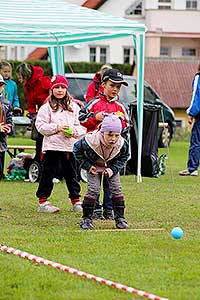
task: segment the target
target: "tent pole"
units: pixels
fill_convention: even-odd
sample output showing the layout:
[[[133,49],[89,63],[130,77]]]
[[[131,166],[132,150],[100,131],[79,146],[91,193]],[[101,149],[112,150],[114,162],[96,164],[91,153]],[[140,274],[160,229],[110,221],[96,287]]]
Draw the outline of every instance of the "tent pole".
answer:
[[[65,74],[64,59],[64,46],[58,46],[54,47],[48,47],[48,51],[50,58],[50,60],[52,68],[53,75],[59,74],[63,75]]]
[[[141,169],[142,149],[143,126],[143,114],[144,94],[144,55],[145,55],[144,51],[145,39],[145,33],[141,33],[136,35],[136,56],[137,76],[137,110],[138,130],[138,151],[137,172],[137,181],[138,183],[142,182]]]

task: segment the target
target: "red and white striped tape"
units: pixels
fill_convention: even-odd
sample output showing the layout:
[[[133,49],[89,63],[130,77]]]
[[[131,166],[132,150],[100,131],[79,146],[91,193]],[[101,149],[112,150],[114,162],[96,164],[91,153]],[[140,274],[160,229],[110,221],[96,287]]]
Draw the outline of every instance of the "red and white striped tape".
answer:
[[[15,248],[10,247],[0,244],[0,250],[5,252],[8,253],[14,254],[21,257],[25,259],[28,259],[36,263],[40,263],[41,264],[50,266],[56,269],[71,273],[75,275],[79,275],[79,276],[93,280],[101,283],[107,285],[111,286],[115,288],[135,294],[142,297],[154,300],[168,300],[168,299],[157,296],[131,287],[126,286],[122,284],[118,283],[90,274],[84,272],[55,262],[48,260],[44,259],[44,258],[33,255]]]

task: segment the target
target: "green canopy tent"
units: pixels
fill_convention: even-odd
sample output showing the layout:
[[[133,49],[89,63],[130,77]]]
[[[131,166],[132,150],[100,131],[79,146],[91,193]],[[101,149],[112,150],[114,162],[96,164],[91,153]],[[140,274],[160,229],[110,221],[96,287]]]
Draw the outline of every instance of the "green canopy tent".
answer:
[[[53,74],[64,74],[64,46],[100,40],[110,39],[129,36],[133,36],[133,44],[136,49],[137,71],[137,95],[138,135],[138,165],[137,176],[138,182],[142,181],[141,174],[142,131],[143,125],[143,97],[144,75],[144,57],[145,25],[119,17],[115,17],[111,15],[103,13],[76,5],[69,4],[64,0],[1,0],[0,35],[0,45],[29,45],[39,47],[48,47],[49,54],[52,67]]]

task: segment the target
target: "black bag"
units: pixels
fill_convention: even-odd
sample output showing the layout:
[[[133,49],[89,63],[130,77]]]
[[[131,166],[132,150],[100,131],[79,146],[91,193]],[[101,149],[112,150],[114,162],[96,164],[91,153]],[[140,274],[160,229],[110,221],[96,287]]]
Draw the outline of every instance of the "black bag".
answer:
[[[159,173],[158,150],[158,123],[160,107],[150,104],[145,103],[143,110],[143,129],[142,146],[141,169],[141,175],[148,177],[157,177]],[[131,150],[131,154],[130,167],[133,174],[137,174],[138,145],[138,137],[137,114],[137,103],[130,103],[130,130]]]
[[[38,131],[35,125],[36,119],[37,118],[32,118],[31,123],[31,139],[37,141],[37,140],[41,140],[43,137],[44,136],[40,133]]]

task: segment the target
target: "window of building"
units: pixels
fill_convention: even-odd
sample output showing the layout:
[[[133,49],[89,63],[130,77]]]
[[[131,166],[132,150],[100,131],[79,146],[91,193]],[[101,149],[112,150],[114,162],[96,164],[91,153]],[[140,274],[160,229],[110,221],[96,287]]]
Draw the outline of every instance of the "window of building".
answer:
[[[166,47],[161,47],[160,50],[160,56],[165,56],[169,57],[170,55],[170,48]]]
[[[107,60],[107,48],[100,47],[100,62],[105,64]]]
[[[25,47],[20,47],[20,59],[23,60],[25,59]]]
[[[90,47],[90,62],[96,62],[96,48],[94,47]]]
[[[176,124],[177,128],[185,128],[186,127],[186,123],[185,118],[176,118],[175,122],[176,120]]]
[[[186,3],[186,9],[191,10],[196,10],[197,9],[197,5],[198,3],[197,2],[199,1],[189,1],[187,0]]]
[[[104,63],[104,64],[108,62],[108,47],[102,46],[91,46],[90,49],[89,56],[90,54],[89,60],[90,58],[90,62],[99,62]]]
[[[142,1],[135,1],[135,3],[130,6],[125,12],[126,15],[142,15]]]
[[[124,48],[123,59],[124,64],[130,64],[130,48]]]
[[[136,49],[132,47],[124,47],[123,50],[123,63],[128,64],[133,64],[134,59],[135,61],[136,55]]]
[[[158,9],[163,10],[171,9],[171,0],[158,0]]]
[[[5,46],[0,46],[0,60],[3,59],[7,59],[7,47]]]
[[[196,56],[196,49],[190,48],[182,48],[182,56]]]

